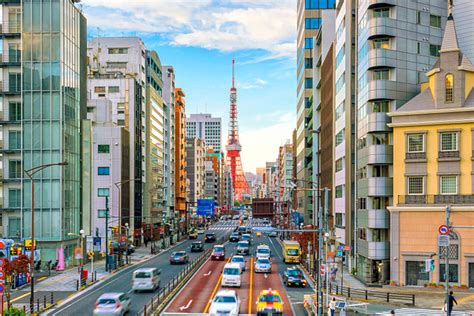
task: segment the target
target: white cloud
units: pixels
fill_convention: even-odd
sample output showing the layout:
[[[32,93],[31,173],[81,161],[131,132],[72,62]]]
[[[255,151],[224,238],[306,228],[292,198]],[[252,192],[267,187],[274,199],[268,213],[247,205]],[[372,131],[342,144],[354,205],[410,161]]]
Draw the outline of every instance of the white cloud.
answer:
[[[196,1],[178,0],[83,0],[89,26],[124,31],[151,33],[164,33],[171,39],[169,43],[179,46],[195,46],[210,49],[215,49],[226,52],[239,50],[252,49],[262,50],[266,53],[262,60],[269,59],[294,58],[296,47],[296,7],[292,0],[230,0],[222,1],[202,0]],[[289,21],[295,21],[292,25]]]
[[[267,81],[260,78],[256,78],[249,82],[237,82],[237,88],[242,89],[254,89],[261,88],[267,84]]]
[[[242,150],[241,154],[243,167],[245,171],[254,172],[257,167],[265,166],[265,161],[275,161],[278,155],[278,147],[283,144],[289,139],[291,139],[293,130],[295,125],[295,116],[293,112],[289,112],[280,116],[280,119],[275,124],[265,127],[260,128],[244,129],[240,131],[240,142],[242,146]]]

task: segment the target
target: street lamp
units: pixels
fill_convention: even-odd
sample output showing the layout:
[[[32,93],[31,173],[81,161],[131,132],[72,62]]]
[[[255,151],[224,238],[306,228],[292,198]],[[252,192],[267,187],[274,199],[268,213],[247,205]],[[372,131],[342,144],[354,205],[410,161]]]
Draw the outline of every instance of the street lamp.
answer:
[[[139,178],[133,178],[135,179],[130,179],[114,183],[114,184],[117,188],[119,193],[118,210],[120,232],[121,232],[122,222],[122,206],[121,202],[122,198],[122,192],[121,187],[122,185],[133,181],[137,181],[142,180]]]
[[[31,278],[30,308],[34,307],[34,256],[35,250],[34,227],[34,207],[35,201],[34,197],[35,187],[33,176],[37,173],[49,167],[56,166],[65,166],[69,163],[65,162],[61,162],[59,163],[45,164],[38,166],[32,168],[27,170],[22,171],[27,175],[31,182],[31,252],[30,265],[31,275],[30,280]]]

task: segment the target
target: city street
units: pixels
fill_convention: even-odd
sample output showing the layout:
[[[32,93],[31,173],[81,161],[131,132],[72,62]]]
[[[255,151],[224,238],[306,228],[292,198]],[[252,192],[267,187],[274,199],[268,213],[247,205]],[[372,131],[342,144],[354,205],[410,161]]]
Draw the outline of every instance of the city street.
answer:
[[[130,315],[136,315],[143,307],[157,292],[140,292],[136,293],[132,291],[132,275],[134,270],[143,267],[155,267],[161,270],[161,285],[167,284],[171,279],[181,272],[185,265],[170,265],[168,259],[169,255],[174,251],[184,250],[188,252],[190,260],[200,255],[200,253],[190,253],[191,243],[196,240],[187,240],[179,245],[158,255],[143,263],[126,268],[118,272],[109,278],[95,286],[75,296],[72,300],[61,305],[52,310],[48,311],[47,315],[91,315],[96,301],[99,296],[105,293],[116,292],[126,292],[131,299]],[[215,231],[218,239],[230,231],[230,225],[228,230]],[[212,244],[205,244],[205,249],[212,247]],[[198,240],[202,240],[204,235],[199,235]]]

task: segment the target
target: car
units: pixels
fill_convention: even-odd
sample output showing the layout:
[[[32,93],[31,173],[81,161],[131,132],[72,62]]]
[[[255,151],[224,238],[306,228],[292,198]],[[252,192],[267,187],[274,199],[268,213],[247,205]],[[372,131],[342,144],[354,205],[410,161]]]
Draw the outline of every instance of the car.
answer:
[[[208,243],[215,242],[216,240],[216,234],[214,233],[208,233],[206,234],[204,239],[206,243]]]
[[[254,264],[254,270],[257,274],[259,272],[266,273],[271,273],[271,261],[267,258],[257,258],[257,259]]]
[[[242,273],[240,264],[236,263],[226,263],[223,270],[222,274],[221,285],[223,287],[227,286],[231,286],[240,287],[241,285],[241,273]]]
[[[212,300],[210,305],[209,314],[213,316],[222,315],[236,316],[239,315],[240,309],[240,300],[237,295],[236,291],[232,290],[221,290],[216,294]]]
[[[274,231],[272,231],[267,235],[270,237],[277,237],[277,232],[273,230]]]
[[[249,241],[239,241],[237,244],[236,250],[236,254],[241,255],[249,255],[250,251]]]
[[[284,282],[286,286],[300,286],[305,287],[307,283],[306,279],[304,277],[303,273],[295,266],[291,267],[288,267],[283,274],[283,282]]]
[[[129,311],[131,302],[129,297],[124,293],[118,292],[116,293],[105,293],[100,296],[97,300],[94,308],[93,315],[125,315]]]
[[[191,244],[191,252],[202,252],[204,250],[204,246],[202,242],[200,241],[196,241]]]
[[[232,219],[235,220],[239,220],[240,218],[240,216],[238,215],[234,215]]]
[[[257,246],[255,257],[258,258],[263,258],[270,259],[271,255],[271,252],[269,246],[265,244],[264,244]]]
[[[243,271],[245,271],[246,267],[246,261],[244,256],[238,255],[234,255],[231,260],[230,262],[232,263],[236,263],[240,264],[242,272]]]
[[[261,237],[262,235],[263,234],[259,231],[257,232],[256,233],[256,237]]]
[[[189,239],[197,239],[198,237],[198,231],[196,229],[192,229],[191,231],[190,229],[189,235]]]
[[[141,268],[133,271],[132,288],[134,291],[147,290],[155,291],[160,285],[160,279],[159,274],[161,273],[158,269],[154,268]]]
[[[283,303],[279,292],[271,289],[266,290],[262,290],[259,295],[257,300],[257,304],[256,308],[257,316],[268,315],[274,315],[283,316]]]
[[[232,242],[238,242],[239,240],[239,234],[237,233],[232,233],[229,238],[229,241]]]
[[[240,226],[239,225],[238,230],[239,235],[245,234],[247,232],[247,228],[244,226]]]
[[[205,229],[203,227],[199,227],[197,230],[198,235],[201,235],[205,233]]]
[[[240,240],[244,241],[248,241],[250,246],[251,242],[251,238],[252,239],[250,234],[244,233],[246,234],[242,234]]]
[[[223,245],[215,245],[213,248],[211,255],[211,260],[225,260],[225,249]]]
[[[186,252],[184,251],[178,251],[174,252],[170,255],[169,260],[170,264],[177,264],[181,263],[185,264],[189,262],[189,258]]]

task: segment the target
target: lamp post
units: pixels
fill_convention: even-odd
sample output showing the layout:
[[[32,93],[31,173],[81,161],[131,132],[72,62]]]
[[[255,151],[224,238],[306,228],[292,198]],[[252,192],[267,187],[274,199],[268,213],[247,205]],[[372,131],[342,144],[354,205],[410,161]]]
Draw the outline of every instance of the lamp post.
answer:
[[[66,166],[68,162],[61,162],[59,163],[45,164],[38,166],[32,168],[27,170],[22,171],[27,175],[31,182],[31,250],[30,267],[31,275],[30,279],[31,284],[30,303],[30,308],[34,306],[34,261],[35,245],[34,232],[35,234],[34,227],[34,207],[35,203],[34,194],[35,188],[33,176],[37,173],[49,167],[56,166]]]
[[[122,192],[121,187],[122,185],[133,181],[137,181],[141,180],[140,178],[137,178],[133,179],[129,179],[122,181],[120,181],[113,184],[117,187],[119,194],[118,209],[119,223],[120,231],[121,233],[122,221],[122,206],[121,202],[122,198]]]

